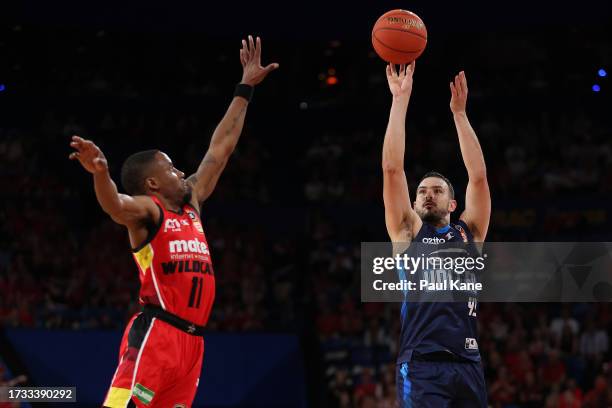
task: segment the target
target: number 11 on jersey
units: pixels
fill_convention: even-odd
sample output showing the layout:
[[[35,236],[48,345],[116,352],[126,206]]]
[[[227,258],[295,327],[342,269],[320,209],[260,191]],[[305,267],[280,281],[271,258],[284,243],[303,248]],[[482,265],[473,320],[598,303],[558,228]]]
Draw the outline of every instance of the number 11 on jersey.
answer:
[[[203,282],[203,278],[199,277],[192,277],[192,284],[189,299],[188,307],[192,307],[199,308],[201,298]]]

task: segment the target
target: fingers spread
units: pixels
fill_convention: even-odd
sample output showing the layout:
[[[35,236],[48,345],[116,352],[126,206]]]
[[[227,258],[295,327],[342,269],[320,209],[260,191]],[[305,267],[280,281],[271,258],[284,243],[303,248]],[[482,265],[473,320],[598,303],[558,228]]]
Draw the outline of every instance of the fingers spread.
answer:
[[[414,60],[409,64],[407,65],[406,70],[406,75],[408,76],[412,76],[414,72],[415,65],[415,61]]]
[[[256,58],[259,60],[260,60],[261,54],[261,42],[260,37],[256,37],[255,54]]]
[[[248,37],[249,43],[249,53],[250,57],[253,57],[255,54],[255,47],[254,43],[253,38],[250,34]]]
[[[79,153],[77,152],[73,152],[69,155],[69,159],[72,160],[79,159]]]
[[[278,68],[279,66],[279,64],[277,63],[272,63],[268,65],[263,69],[267,72],[265,73],[270,72]]]
[[[243,38],[242,43],[242,48],[241,50],[245,60],[245,62],[248,61],[249,54],[248,51],[248,47],[247,43]]]

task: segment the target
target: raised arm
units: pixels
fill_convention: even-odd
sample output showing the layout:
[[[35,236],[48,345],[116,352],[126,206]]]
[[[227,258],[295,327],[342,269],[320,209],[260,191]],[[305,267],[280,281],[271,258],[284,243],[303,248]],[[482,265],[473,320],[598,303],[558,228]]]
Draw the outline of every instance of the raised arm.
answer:
[[[382,159],[383,177],[383,195],[385,210],[385,219],[387,230],[392,242],[411,242],[414,230],[420,228],[421,221],[412,207],[404,167],[405,139],[405,120],[412,88],[415,62],[407,67],[400,66],[400,73],[396,72],[393,63],[387,66],[386,71],[389,87],[393,97],[390,111],[389,120],[384,139]]]
[[[453,114],[454,122],[457,130],[462,157],[468,173],[469,180],[466,190],[465,209],[460,218],[468,225],[474,236],[475,241],[480,242],[485,240],[489,224],[491,209],[491,200],[486,171],[486,167],[482,150],[475,132],[471,126],[466,113],[466,107],[468,91],[465,74],[462,70],[450,84],[451,96],[450,108]]]
[[[83,139],[78,136],[73,136],[70,145],[76,150],[70,154],[69,159],[78,160],[87,171],[93,174],[94,187],[97,200],[104,211],[111,216],[115,222],[127,226],[130,231],[130,238],[140,228],[145,228],[147,221],[156,221],[159,217],[159,212],[154,202],[147,196],[131,196],[119,193],[115,184],[109,175],[107,160],[100,148],[91,141]]]
[[[246,96],[235,96],[230,104],[228,109],[213,133],[209,147],[195,174],[191,175],[187,180],[193,186],[193,202],[198,206],[210,196],[229,158],[236,146],[243,128],[247,107],[249,102]],[[255,44],[252,36],[248,36],[248,43],[243,39],[240,51],[240,58],[243,68],[243,74],[241,82],[243,86],[243,93],[252,88],[259,83],[272,71],[279,67],[277,63],[270,64],[265,67],[261,67],[261,40],[257,36]]]

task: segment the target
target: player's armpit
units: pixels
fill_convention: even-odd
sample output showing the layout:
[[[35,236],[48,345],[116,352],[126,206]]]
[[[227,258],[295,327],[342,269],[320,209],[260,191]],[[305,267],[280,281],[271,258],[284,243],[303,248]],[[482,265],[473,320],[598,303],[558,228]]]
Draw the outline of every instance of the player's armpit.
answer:
[[[159,219],[159,211],[157,206],[151,198],[147,196],[131,196],[123,194],[119,194],[119,205],[117,209],[109,213],[112,219],[119,224],[127,226],[141,225],[150,222],[156,223]]]
[[[459,218],[466,223],[472,232],[475,242],[482,242],[485,240],[490,220],[491,208],[491,200],[489,186],[485,176],[476,180],[469,180],[466,190],[466,203],[464,211]]]

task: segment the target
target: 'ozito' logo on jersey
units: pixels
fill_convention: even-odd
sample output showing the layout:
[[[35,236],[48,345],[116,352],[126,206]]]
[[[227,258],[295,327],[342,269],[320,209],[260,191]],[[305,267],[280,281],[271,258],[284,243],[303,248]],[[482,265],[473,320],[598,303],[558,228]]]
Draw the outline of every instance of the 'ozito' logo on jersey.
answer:
[[[443,238],[434,237],[432,238],[423,238],[422,241],[423,243],[430,244],[437,244],[444,243],[447,241]]]
[[[169,218],[171,219],[166,219],[164,228],[164,232],[168,232],[169,230],[173,232],[181,232],[181,225],[179,221],[180,220]]]
[[[206,255],[210,255],[209,250],[205,242],[200,242],[197,238],[192,240],[174,240],[169,242],[169,253],[177,253],[194,252]]]

